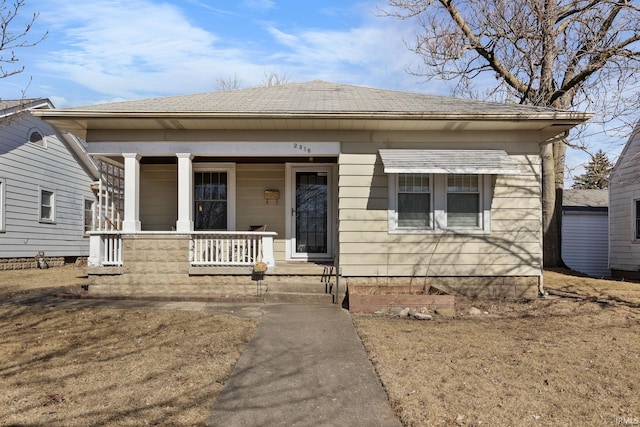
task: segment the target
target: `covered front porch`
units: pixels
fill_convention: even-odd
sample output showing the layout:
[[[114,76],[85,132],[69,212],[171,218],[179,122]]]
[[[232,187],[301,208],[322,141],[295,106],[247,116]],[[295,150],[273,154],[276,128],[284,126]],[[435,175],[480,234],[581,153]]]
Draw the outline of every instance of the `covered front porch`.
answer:
[[[94,189],[99,197],[94,214],[94,227],[90,234],[90,255],[87,269],[93,293],[208,296],[215,295],[253,295],[255,284],[251,277],[257,263],[265,263],[270,282],[299,281],[304,276],[320,283],[333,273],[337,242],[337,143],[310,145],[300,150],[295,143],[286,143],[294,152],[282,157],[285,143],[264,143],[260,150],[261,156],[256,157],[256,143],[246,145],[247,155],[238,156],[239,144],[234,144],[236,156],[214,151],[223,149],[213,143],[206,153],[164,155],[98,153],[108,166]],[[309,156],[318,151],[322,156]],[[307,269],[295,268],[296,264]]]
[[[128,297],[182,299],[212,301],[251,301],[288,302],[295,301],[304,294],[306,303],[329,303],[342,301],[345,289],[340,289],[338,271],[333,262],[298,261],[294,262],[281,261],[269,267],[267,273],[256,277],[252,256],[257,256],[260,241],[273,241],[274,232],[256,232],[245,235],[233,233],[227,235],[206,233],[186,234],[175,232],[152,232],[124,233],[110,232],[96,235],[104,242],[113,241],[111,247],[120,254],[120,259],[100,266],[88,266],[86,271],[90,279],[89,292],[93,297]],[[230,251],[232,259],[217,260],[208,254],[210,246],[221,242]],[[204,255],[198,256],[195,248],[199,245],[204,248]],[[244,247],[239,246],[248,242],[258,242]],[[233,241],[238,242],[237,248],[232,245]],[[248,246],[255,249],[247,252]]]

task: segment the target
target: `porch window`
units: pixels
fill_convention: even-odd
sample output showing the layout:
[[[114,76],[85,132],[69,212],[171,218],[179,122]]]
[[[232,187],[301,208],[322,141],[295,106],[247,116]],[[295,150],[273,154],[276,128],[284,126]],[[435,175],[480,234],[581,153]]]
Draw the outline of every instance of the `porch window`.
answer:
[[[195,172],[194,181],[194,191],[195,213],[194,226],[196,230],[228,230],[228,176],[227,172],[217,171],[208,171],[206,172]]]
[[[44,222],[53,223],[55,220],[55,193],[52,191],[44,189],[40,189],[39,212],[39,218],[40,222]]]

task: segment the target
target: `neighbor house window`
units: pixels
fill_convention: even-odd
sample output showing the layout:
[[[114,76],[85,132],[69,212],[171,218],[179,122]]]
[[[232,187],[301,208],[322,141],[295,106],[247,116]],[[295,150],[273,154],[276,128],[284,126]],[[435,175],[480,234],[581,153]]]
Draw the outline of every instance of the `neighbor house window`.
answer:
[[[194,165],[195,172],[194,173],[194,226],[195,230],[231,230],[235,228],[235,169],[234,165],[224,166],[217,165],[208,170],[198,170],[202,168],[207,169],[206,165]]]
[[[6,230],[5,227],[5,200],[6,182],[4,178],[0,178],[0,232],[4,232]]]
[[[85,234],[89,232],[94,230],[95,212],[95,201],[91,199],[84,199],[84,231]]]
[[[55,193],[52,191],[44,189],[40,189],[39,217],[41,222],[55,222]]]
[[[28,141],[42,147],[46,147],[46,142],[45,138],[41,132],[38,129],[34,128],[29,130],[28,137]]]
[[[488,233],[490,229],[490,175],[468,174],[408,174],[390,174],[389,183],[389,232],[443,232],[447,230],[455,231]]]
[[[635,238],[636,240],[640,240],[640,200],[635,200]]]

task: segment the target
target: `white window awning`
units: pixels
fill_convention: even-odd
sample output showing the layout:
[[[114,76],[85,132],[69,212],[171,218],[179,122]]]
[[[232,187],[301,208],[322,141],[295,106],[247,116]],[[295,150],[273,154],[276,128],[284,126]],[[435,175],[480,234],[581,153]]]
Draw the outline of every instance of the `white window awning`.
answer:
[[[504,150],[426,150],[404,149],[380,149],[379,151],[384,167],[384,173],[427,173],[450,174],[521,174],[520,167]]]

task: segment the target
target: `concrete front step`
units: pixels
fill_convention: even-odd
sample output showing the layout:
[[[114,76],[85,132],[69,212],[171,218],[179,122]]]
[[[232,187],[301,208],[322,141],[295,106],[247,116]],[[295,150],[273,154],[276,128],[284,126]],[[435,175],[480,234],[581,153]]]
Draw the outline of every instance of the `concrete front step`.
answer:
[[[270,291],[263,294],[265,303],[281,303],[304,304],[333,304],[333,296],[330,294],[309,293],[295,292],[274,292]]]
[[[282,281],[275,278],[269,278],[269,280],[265,280],[267,289],[271,292],[293,292],[300,293],[323,294],[331,291],[331,284],[327,283],[322,283],[318,280],[309,280],[302,282],[297,282]]]

